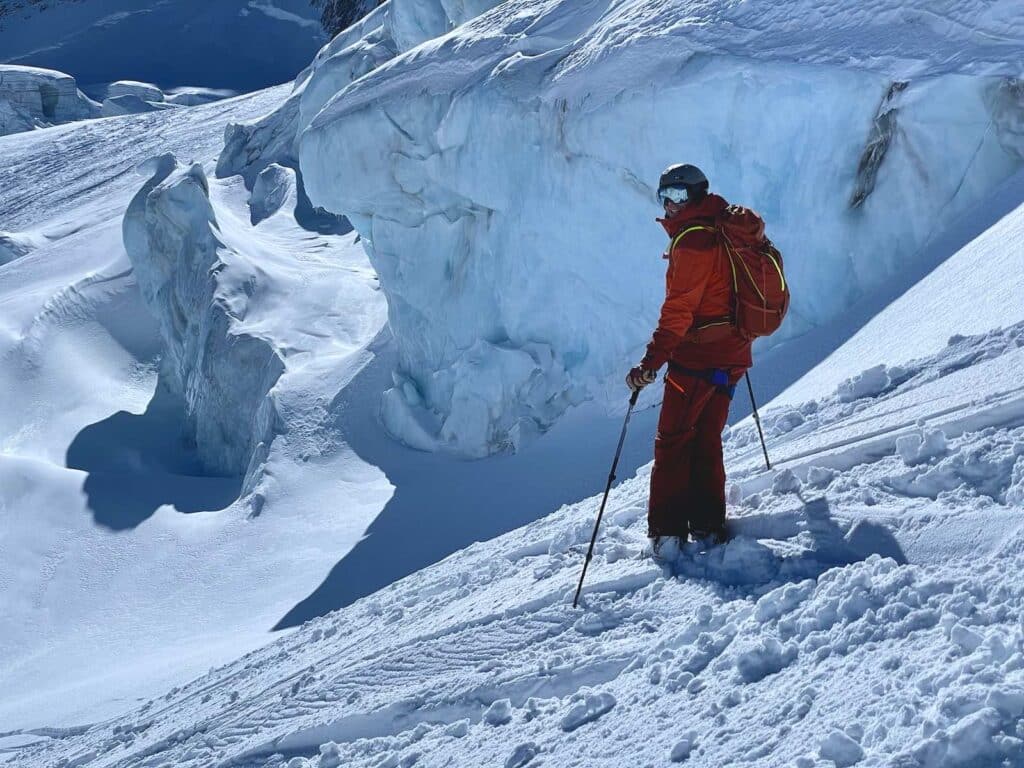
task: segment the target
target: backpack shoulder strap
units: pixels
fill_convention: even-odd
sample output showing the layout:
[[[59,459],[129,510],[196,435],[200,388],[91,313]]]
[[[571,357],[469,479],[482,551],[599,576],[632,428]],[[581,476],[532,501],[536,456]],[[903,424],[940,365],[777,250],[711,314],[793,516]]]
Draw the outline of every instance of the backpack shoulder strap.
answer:
[[[697,231],[703,231],[718,232],[718,228],[711,226],[700,224],[696,224],[683,229],[672,240],[667,254],[671,254],[682,238],[691,233]]]

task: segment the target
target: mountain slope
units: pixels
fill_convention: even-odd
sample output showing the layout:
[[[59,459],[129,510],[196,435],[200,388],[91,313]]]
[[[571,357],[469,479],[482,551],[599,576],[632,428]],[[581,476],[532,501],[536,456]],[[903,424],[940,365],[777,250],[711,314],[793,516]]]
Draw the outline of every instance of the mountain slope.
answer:
[[[1024,593],[1015,575],[1024,562],[1020,509],[1024,499],[1024,391],[1011,372],[1021,370],[1024,326],[964,339],[935,355],[901,365],[901,378],[883,391],[846,384],[829,397],[765,414],[778,471],[755,470],[760,450],[751,424],[732,429],[725,445],[735,481],[731,492],[735,539],[706,553],[694,544],[664,568],[642,555],[647,471],[614,490],[581,610],[571,609],[572,593],[598,499],[588,499],[498,539],[472,547],[140,708],[136,713],[77,733],[40,733],[40,743],[16,755],[13,766],[68,759],[85,766],[139,765],[142,759],[183,766],[490,765],[622,766],[688,761],[692,765],[1014,765],[1024,757],[1016,725],[1024,711],[1021,615]]]
[[[42,9],[33,6],[0,18],[0,62],[53,68],[74,76],[90,95],[102,97],[103,93],[90,90],[89,85],[129,79],[156,83],[165,88],[196,86],[249,91],[291,81],[325,40],[317,12],[307,0],[219,0],[215,4],[202,0],[161,0],[139,4],[130,0],[90,0],[86,2],[58,2]]]

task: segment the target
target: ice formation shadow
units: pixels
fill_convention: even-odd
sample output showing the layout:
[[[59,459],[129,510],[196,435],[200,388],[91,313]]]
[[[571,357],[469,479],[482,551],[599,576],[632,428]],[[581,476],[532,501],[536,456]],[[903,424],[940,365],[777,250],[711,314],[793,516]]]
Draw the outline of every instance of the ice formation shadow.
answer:
[[[322,583],[280,620],[274,629],[285,629],[346,606],[477,541],[485,541],[536,520],[560,507],[602,491],[621,424],[620,416],[610,417],[588,404],[569,413],[554,428],[516,455],[498,455],[478,461],[457,461],[447,456],[416,451],[399,443],[385,433],[376,414],[380,393],[392,385],[395,356],[386,331],[374,344],[375,358],[342,392],[332,407],[339,414],[337,428],[361,459],[382,469],[395,488],[393,497],[369,527],[361,541],[334,566]],[[649,408],[633,415],[617,475],[626,479],[651,460],[658,408]],[[861,555],[849,548],[822,546],[814,566],[816,574],[836,565],[865,559],[873,550],[891,557],[899,548],[889,533],[874,525],[875,531],[864,528],[855,542]],[[760,368],[773,393],[783,390],[821,359],[809,359],[801,366],[790,366],[785,356],[770,356]],[[822,516],[820,539],[823,543],[833,532],[842,535],[826,508],[809,503],[808,517]],[[733,423],[749,414],[749,403],[737,396],[729,418]]]
[[[395,355],[385,333],[375,344],[377,357],[340,395],[333,411],[339,414],[338,429],[361,459],[381,468],[395,488],[394,495],[366,531],[364,538],[335,565],[321,585],[283,617],[275,629],[287,628],[345,606],[478,541],[488,540],[542,517],[565,503],[570,503],[602,491],[621,424],[621,417],[607,418],[585,408],[568,415],[556,427],[516,455],[496,455],[484,460],[463,461],[407,448],[386,434],[379,422],[376,407],[381,392],[391,386]],[[650,460],[656,409],[635,414],[618,474],[625,479]]]
[[[148,519],[161,505],[170,505],[182,513],[219,510],[229,506],[239,495],[243,478],[239,476],[213,476],[202,467],[188,438],[184,418],[184,402],[159,385],[144,414],[134,414],[122,411],[83,429],[69,446],[66,457],[66,467],[88,472],[83,488],[96,524],[115,531],[132,529]]]

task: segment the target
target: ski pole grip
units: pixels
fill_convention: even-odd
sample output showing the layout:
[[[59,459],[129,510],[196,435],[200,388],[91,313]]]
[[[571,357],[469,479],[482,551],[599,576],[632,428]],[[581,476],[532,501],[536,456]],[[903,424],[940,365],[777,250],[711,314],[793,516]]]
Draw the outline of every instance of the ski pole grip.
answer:
[[[641,390],[634,390],[631,396],[630,401],[630,406],[635,406],[638,400],[639,395]]]

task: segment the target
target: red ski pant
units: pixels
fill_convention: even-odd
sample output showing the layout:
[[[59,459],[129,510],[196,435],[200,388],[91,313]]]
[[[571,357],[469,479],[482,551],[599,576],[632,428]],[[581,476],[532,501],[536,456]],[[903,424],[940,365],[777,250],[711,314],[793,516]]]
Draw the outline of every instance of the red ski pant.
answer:
[[[655,458],[651,478],[648,514],[648,531],[650,536],[686,536],[690,529],[710,531],[724,524],[726,515],[725,480],[721,435],[727,421],[731,398],[708,381],[669,370],[665,380],[665,392],[655,442]]]

